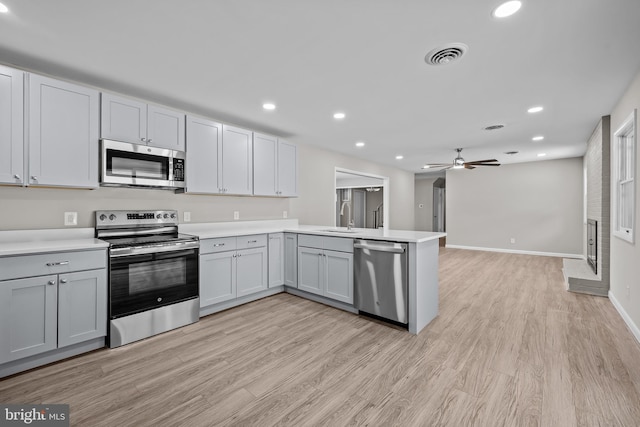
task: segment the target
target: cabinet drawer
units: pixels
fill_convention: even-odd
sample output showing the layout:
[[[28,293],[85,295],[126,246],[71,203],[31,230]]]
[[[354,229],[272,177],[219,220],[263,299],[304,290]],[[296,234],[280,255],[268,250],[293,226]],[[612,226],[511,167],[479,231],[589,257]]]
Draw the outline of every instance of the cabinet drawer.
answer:
[[[31,255],[12,256],[0,258],[0,280],[4,280],[53,274],[67,273],[67,272],[106,268],[107,264],[107,257],[106,250],[94,250],[90,251],[65,252]]]
[[[353,253],[353,239],[348,238],[332,237],[324,237],[323,244],[323,248],[329,250],[344,252]]]
[[[323,236],[302,234],[298,234],[298,246],[317,248],[323,249]]]
[[[224,237],[226,238],[205,239],[200,241],[200,254],[214,253],[228,251],[236,249],[236,237]]]
[[[238,236],[237,239],[237,249],[243,249],[259,247],[263,247],[267,245],[267,234],[260,234],[256,235]]]

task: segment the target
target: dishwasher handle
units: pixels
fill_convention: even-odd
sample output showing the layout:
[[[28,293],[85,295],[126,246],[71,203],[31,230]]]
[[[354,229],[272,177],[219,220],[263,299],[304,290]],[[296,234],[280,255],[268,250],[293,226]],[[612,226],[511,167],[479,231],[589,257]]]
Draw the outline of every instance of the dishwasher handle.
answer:
[[[354,248],[365,249],[373,251],[381,252],[396,253],[406,253],[406,248],[403,244],[401,247],[386,245],[379,244],[363,243],[354,243]]]

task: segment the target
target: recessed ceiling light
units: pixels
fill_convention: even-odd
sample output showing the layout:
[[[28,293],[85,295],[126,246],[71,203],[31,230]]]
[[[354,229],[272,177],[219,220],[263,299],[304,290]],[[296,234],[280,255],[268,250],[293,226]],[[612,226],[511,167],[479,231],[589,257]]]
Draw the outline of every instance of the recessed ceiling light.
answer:
[[[7,13],[9,10],[7,6],[2,3],[0,3],[0,13]]]
[[[515,1],[508,1],[500,5],[493,10],[492,15],[497,18],[504,18],[512,15],[516,13],[520,9],[522,5],[521,1],[513,0]]]
[[[539,141],[544,140],[544,136],[536,136],[531,139],[534,141]]]
[[[263,105],[263,109],[268,110],[274,110],[276,109],[276,105],[272,103],[264,103]]]
[[[364,147],[365,145],[365,143],[361,141],[355,143],[356,147]]]
[[[542,157],[546,156],[546,153],[541,153],[537,154],[538,157]]]
[[[346,114],[342,112],[338,112],[333,115],[333,117],[336,119],[344,119],[346,115],[344,115]]]
[[[529,114],[530,113],[535,113],[539,112],[543,110],[543,107],[541,106],[536,106],[532,107],[527,110]]]
[[[403,155],[398,155],[394,158],[396,158],[396,160],[401,160],[403,159]]]

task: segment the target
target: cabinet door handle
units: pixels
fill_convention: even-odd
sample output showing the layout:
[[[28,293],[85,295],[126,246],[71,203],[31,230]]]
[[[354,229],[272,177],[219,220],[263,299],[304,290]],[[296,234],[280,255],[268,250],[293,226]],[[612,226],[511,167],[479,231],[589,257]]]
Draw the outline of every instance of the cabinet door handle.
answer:
[[[38,177],[36,176],[31,176],[31,179],[34,181],[38,181]]]
[[[56,284],[55,280],[50,280],[49,282],[48,280],[48,285],[54,285]]]
[[[225,246],[225,243],[218,243],[213,245],[215,247],[220,247]]]
[[[16,174],[14,174],[14,178],[17,180],[21,180],[21,179],[20,175]]]
[[[147,141],[146,138],[142,137],[141,140],[142,142],[146,142]]]
[[[48,267],[57,266],[68,265],[69,263],[69,261],[64,261],[60,262],[50,262],[46,264]]]
[[[153,139],[152,140],[151,138],[147,140],[148,143],[152,143]]]
[[[251,243],[257,243],[257,240],[250,240],[246,242],[250,244]]]
[[[60,279],[60,283],[63,284],[67,283],[69,281],[66,279]]]

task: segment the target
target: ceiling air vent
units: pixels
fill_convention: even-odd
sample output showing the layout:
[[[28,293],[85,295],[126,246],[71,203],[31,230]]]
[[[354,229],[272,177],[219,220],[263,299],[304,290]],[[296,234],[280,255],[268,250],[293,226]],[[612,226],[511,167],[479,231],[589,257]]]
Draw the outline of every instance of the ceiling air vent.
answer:
[[[450,43],[450,44],[434,49],[428,53],[425,57],[425,63],[432,65],[444,65],[459,59],[461,57],[467,52],[468,46],[464,44],[460,43]]]
[[[488,126],[482,129],[489,131],[496,130],[504,128],[504,125],[500,124],[497,124],[495,125]]]

